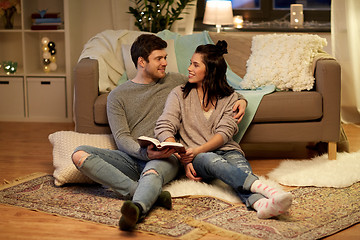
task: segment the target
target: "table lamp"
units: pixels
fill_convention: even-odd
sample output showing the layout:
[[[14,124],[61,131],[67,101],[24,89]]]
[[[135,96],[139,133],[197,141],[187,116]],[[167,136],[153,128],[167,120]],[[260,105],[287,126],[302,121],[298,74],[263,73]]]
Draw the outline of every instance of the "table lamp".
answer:
[[[233,24],[233,19],[232,4],[230,0],[208,0],[206,3],[205,12],[203,22],[205,24],[212,25],[216,25],[217,31],[217,33],[219,33],[221,28],[221,25],[229,25]]]

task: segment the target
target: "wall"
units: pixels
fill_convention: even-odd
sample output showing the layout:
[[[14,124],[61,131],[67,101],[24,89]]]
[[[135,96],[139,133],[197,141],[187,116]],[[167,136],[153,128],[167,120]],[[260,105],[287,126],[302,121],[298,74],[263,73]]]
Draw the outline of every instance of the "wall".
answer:
[[[98,33],[108,29],[130,29],[130,19],[131,15],[127,13],[129,5],[129,0],[71,0],[69,3],[70,14],[69,12],[70,24],[70,33],[71,63],[72,69],[75,67],[84,45],[89,39]]]
[[[330,54],[332,54],[331,38],[331,33],[329,32],[324,32],[322,33],[317,33],[317,35],[319,35],[321,37],[325,38],[327,41],[327,46],[324,47],[324,51]]]
[[[70,0],[69,5],[70,11],[69,15],[70,21],[70,34],[71,66],[72,70],[75,67],[84,45],[90,38],[107,29],[122,29],[137,30],[132,21],[132,15],[127,13],[129,7],[130,1],[126,0]],[[317,33],[322,37],[326,38],[328,43],[324,50],[331,54],[331,33]]]
[[[77,62],[84,44],[92,37],[98,33],[107,29],[126,29],[135,30],[137,29],[131,20],[133,16],[127,13],[130,2],[129,0],[73,0],[69,1],[70,9],[70,25],[71,59],[71,66],[74,67]],[[324,50],[331,54],[331,38],[330,33],[320,33],[319,35],[326,38],[328,42],[328,46]]]

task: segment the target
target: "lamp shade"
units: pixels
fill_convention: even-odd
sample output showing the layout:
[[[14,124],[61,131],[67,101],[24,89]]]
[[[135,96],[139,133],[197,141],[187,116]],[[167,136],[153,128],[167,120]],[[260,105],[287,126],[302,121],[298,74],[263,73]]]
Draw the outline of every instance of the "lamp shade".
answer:
[[[227,0],[208,0],[206,3],[205,12],[204,16],[203,21],[204,24],[215,25],[228,25],[233,24],[233,16],[232,5],[231,1]]]

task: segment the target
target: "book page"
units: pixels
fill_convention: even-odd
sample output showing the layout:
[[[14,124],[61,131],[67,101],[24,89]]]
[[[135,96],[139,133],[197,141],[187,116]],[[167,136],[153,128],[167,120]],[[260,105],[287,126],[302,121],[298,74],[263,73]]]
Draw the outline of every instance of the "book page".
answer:
[[[185,152],[185,148],[184,147],[181,143],[175,142],[164,142],[160,143],[157,139],[145,136],[140,136],[138,139],[138,141],[141,147],[146,147],[151,144],[154,144],[157,149],[160,150],[164,149],[165,148],[173,148],[178,152]]]

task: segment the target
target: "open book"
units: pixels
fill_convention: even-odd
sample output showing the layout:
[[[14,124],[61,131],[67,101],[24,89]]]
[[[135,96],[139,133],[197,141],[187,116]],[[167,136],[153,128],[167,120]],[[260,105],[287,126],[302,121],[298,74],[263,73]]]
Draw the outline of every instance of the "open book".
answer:
[[[186,151],[184,147],[181,143],[173,142],[161,142],[158,140],[157,139],[145,136],[140,136],[139,138],[138,136],[138,141],[141,147],[146,147],[151,144],[155,145],[155,146],[158,150],[162,150],[166,148],[174,148],[177,152],[181,153]]]

